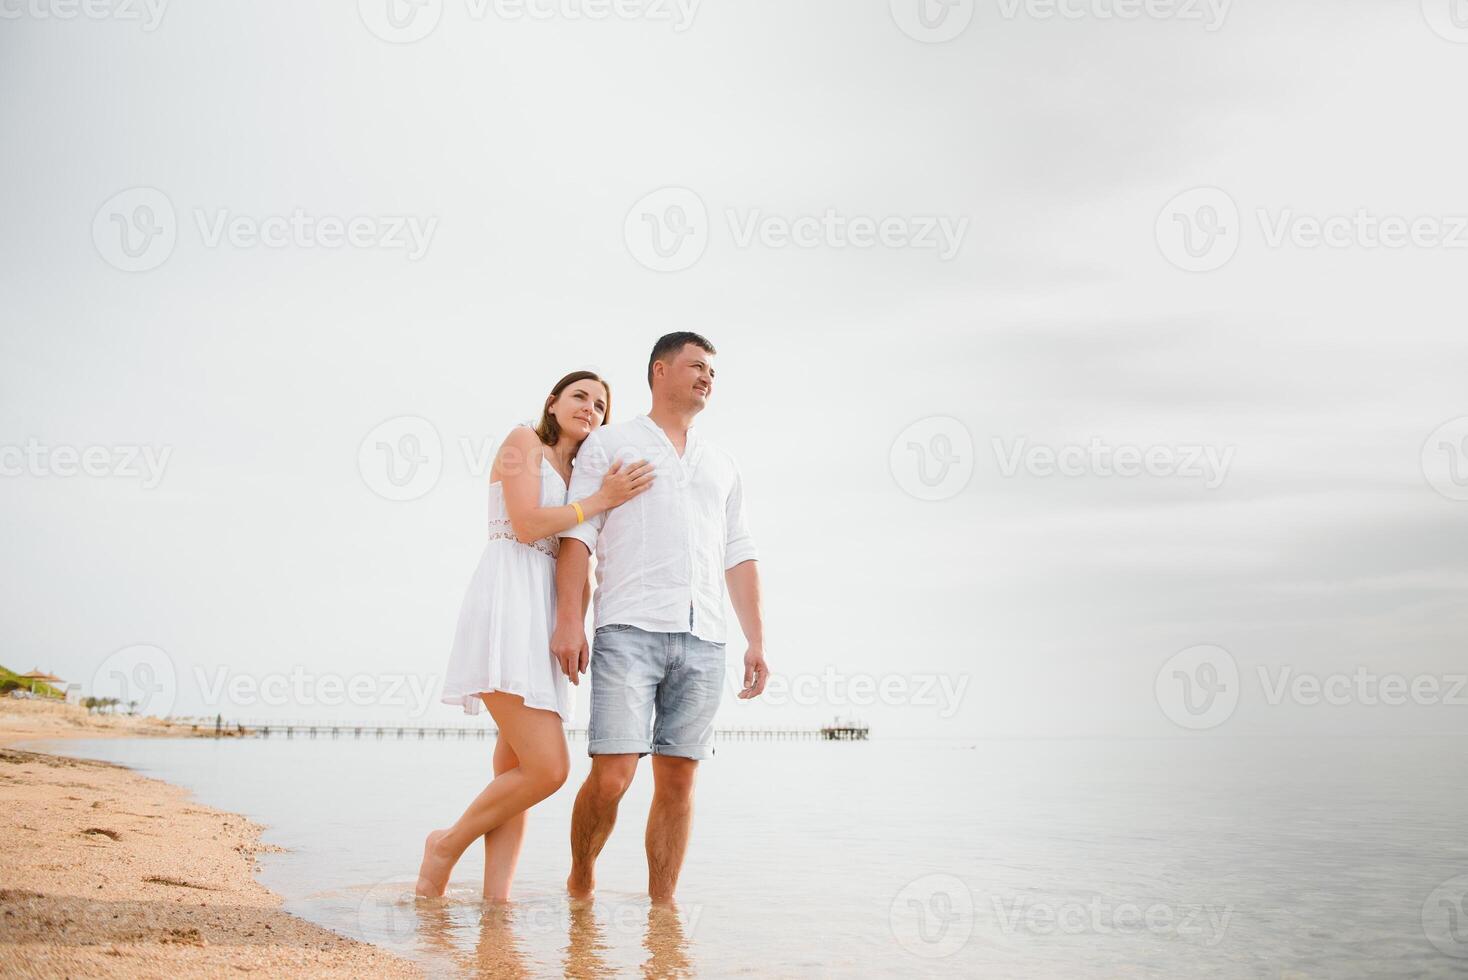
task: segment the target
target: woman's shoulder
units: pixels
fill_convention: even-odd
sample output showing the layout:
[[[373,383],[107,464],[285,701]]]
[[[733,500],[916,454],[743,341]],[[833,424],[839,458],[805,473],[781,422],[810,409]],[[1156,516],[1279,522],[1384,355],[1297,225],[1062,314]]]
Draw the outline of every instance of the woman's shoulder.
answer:
[[[535,467],[544,457],[544,446],[535,430],[529,426],[521,424],[517,426],[508,434],[496,453],[496,461],[492,471],[501,477],[506,473],[522,472],[526,467]]]
[[[504,446],[518,448],[522,453],[543,448],[543,444],[534,428],[527,424],[515,425],[505,439]]]

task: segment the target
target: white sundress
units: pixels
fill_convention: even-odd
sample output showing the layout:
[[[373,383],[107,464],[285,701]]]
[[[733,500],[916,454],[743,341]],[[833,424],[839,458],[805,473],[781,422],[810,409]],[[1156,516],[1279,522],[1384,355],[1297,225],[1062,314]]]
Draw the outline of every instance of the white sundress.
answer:
[[[464,597],[443,686],[442,703],[461,705],[466,714],[478,714],[483,706],[478,694],[499,691],[521,696],[528,707],[556,711],[564,722],[570,722],[574,705],[571,686],[549,649],[555,621],[555,573],[558,538],[552,535],[527,545],[518,541],[510,525],[501,484],[489,484],[489,537]],[[540,507],[560,506],[566,503],[567,486],[553,466],[542,457]]]

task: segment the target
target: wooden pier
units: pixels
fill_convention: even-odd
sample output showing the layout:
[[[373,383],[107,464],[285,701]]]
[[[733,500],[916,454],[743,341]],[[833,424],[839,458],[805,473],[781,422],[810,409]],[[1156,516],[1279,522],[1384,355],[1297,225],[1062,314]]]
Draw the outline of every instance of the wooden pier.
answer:
[[[487,727],[379,723],[287,721],[226,721],[219,718],[212,720],[191,720],[193,730],[200,735],[220,737],[298,738],[409,739],[419,740],[434,739],[482,740],[497,738],[497,728]],[[804,741],[866,739],[868,728],[835,729],[829,726],[819,729],[775,728],[742,728],[716,729],[714,735],[717,742]],[[567,739],[583,742],[587,736],[586,728],[567,728]]]
[[[833,725],[823,726],[820,731],[821,739],[828,741],[864,741],[868,739],[870,728],[865,725],[857,723],[838,723]]]

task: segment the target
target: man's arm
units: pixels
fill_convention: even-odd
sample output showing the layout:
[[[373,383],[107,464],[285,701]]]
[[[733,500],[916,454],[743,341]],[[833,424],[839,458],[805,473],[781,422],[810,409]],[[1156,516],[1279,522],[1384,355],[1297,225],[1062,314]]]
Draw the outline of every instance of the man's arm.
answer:
[[[568,679],[579,686],[579,677],[589,667],[589,649],[584,629],[590,553],[579,539],[562,537],[556,567],[556,623],[551,643],[551,650]]]
[[[579,686],[579,676],[589,667],[589,648],[585,633],[586,604],[589,600],[588,575],[590,556],[606,517],[604,512],[561,532],[556,572],[557,610],[550,650],[569,679]],[[584,499],[596,491],[610,464],[599,432],[593,432],[583,443],[576,456],[567,496],[568,502]]]
[[[738,696],[742,699],[754,698],[762,694],[768,679],[768,669],[764,655],[763,621],[756,549],[744,517],[742,479],[736,464],[734,481],[725,505],[726,509],[725,574],[729,596],[748,644],[744,662],[744,686]]]
[[[757,560],[749,559],[726,570],[726,581],[730,598],[748,645],[744,661],[744,685],[738,696],[741,700],[757,697],[764,691],[768,678],[768,668],[764,656],[763,622]]]

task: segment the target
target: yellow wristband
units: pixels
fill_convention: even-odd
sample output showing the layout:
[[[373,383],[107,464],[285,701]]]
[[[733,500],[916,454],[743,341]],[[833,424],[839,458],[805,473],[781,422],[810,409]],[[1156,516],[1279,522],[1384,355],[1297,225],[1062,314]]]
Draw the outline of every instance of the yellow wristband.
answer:
[[[577,515],[578,520],[577,524],[584,522],[586,519],[583,509],[578,502],[573,502],[569,505],[573,507]]]

